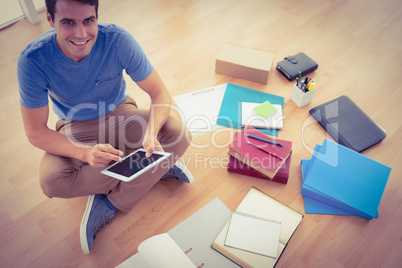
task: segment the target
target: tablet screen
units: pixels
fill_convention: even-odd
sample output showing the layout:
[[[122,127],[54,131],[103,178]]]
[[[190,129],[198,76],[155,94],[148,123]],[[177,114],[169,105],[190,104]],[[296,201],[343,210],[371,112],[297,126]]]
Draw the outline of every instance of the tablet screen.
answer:
[[[137,151],[137,152],[124,159],[123,161],[114,165],[107,169],[107,171],[115,173],[121,175],[121,176],[130,177],[138,172],[144,168],[150,165],[154,162],[163,157],[163,155],[159,154],[153,154],[149,157],[146,157],[144,151]]]

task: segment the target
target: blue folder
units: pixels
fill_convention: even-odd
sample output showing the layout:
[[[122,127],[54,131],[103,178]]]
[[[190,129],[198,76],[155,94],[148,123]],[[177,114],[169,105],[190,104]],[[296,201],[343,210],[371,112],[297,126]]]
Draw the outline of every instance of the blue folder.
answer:
[[[391,168],[346,147],[326,139],[323,143],[321,147],[317,147],[309,164],[304,175],[304,182],[301,191],[302,194],[308,197],[337,208],[368,219],[378,216],[378,207],[382,197],[389,176],[391,171]]]
[[[304,196],[305,208],[305,213],[322,214],[343,215],[349,215],[347,216],[354,215],[354,214],[329,205],[327,204],[314,199],[307,196]],[[302,159],[300,164],[302,181],[303,183],[305,179],[304,177],[307,171],[309,164],[311,160],[309,159]]]
[[[283,107],[284,99],[283,97],[271,94],[264,92],[241,86],[229,83],[227,83],[227,87],[225,93],[221,106],[217,122],[218,125],[239,129],[242,129],[243,127],[241,123],[241,102],[252,102],[261,103],[267,100],[272,104],[277,104]],[[274,129],[257,129],[265,134],[269,135],[278,136],[278,130]]]

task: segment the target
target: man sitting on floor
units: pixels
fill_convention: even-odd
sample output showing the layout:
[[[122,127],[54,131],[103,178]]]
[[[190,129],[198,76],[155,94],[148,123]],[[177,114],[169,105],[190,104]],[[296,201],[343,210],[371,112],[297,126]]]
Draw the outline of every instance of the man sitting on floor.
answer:
[[[25,129],[29,141],[35,146],[45,151],[40,167],[40,184],[45,194],[49,197],[69,198],[90,195],[80,229],[80,237],[82,249],[85,254],[90,253],[96,233],[114,216],[116,211],[128,212],[161,178],[173,178],[189,183],[194,180],[191,174],[183,164],[177,161],[185,152],[191,142],[191,135],[181,121],[170,115],[171,97],[160,77],[132,35],[118,26],[111,24],[98,23],[98,0],[46,0],[47,19],[53,30],[41,35],[31,42],[22,52],[18,61],[18,74],[21,110]],[[100,173],[112,161],[122,161],[122,155],[141,147],[145,148],[149,157],[155,150],[171,152],[170,165],[162,165],[130,182],[123,182]],[[149,110],[138,109],[136,103],[126,92],[126,85],[123,75],[124,70],[151,99],[151,106]],[[59,118],[55,131],[47,127],[49,113],[48,96],[52,100],[53,109]]]

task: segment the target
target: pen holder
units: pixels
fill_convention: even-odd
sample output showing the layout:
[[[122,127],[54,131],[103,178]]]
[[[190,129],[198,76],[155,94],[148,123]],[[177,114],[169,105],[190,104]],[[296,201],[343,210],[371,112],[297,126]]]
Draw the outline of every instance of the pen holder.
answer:
[[[291,96],[292,101],[299,107],[302,107],[312,102],[312,100],[316,90],[316,88],[306,92],[302,92],[302,90],[296,85],[298,84],[294,84]]]

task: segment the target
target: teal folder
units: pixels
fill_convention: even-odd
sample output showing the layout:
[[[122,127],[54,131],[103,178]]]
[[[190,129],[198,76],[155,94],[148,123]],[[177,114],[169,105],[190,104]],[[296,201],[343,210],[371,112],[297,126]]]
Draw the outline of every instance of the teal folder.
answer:
[[[301,191],[302,194],[309,197],[353,214],[369,219],[377,216],[378,208],[389,176],[391,171],[391,168],[350,149],[329,140],[325,139],[321,147],[315,151],[306,171],[305,178]]]
[[[268,100],[272,104],[277,104],[283,107],[284,99],[283,97],[271,94],[264,92],[241,86],[229,83],[227,83],[227,87],[225,93],[221,106],[217,122],[218,125],[239,129],[243,128],[241,122],[242,115],[241,110],[241,102],[250,102],[261,103]],[[278,130],[273,129],[257,129],[265,134],[269,135],[278,136]]]

